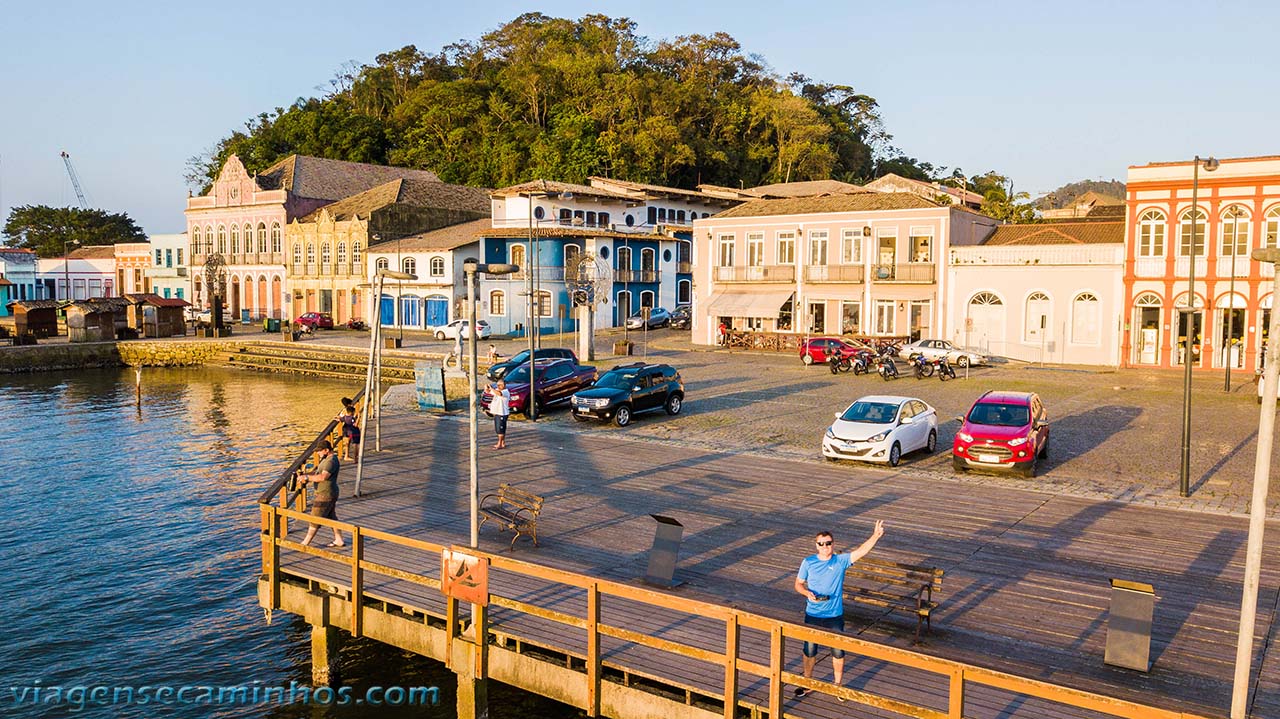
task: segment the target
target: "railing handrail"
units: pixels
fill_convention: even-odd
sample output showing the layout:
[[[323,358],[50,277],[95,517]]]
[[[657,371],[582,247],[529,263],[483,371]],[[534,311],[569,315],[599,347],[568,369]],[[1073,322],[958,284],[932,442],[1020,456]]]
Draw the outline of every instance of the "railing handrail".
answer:
[[[259,498],[258,503],[263,504],[269,504],[272,500],[290,480],[296,471],[302,467],[310,456],[315,452],[318,445],[321,441],[330,438],[339,420],[335,417],[328,422],[324,429],[288,467]],[[353,402],[358,405],[365,391],[361,389],[353,398]]]

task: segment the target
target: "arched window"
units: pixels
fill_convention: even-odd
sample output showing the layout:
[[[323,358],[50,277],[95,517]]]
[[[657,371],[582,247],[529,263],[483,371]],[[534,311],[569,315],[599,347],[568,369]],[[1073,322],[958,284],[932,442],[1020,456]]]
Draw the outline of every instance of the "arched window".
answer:
[[[1157,210],[1151,210],[1146,212],[1140,217],[1138,225],[1138,256],[1143,257],[1162,257],[1165,253],[1165,230],[1167,223],[1165,215]]]
[[[651,308],[655,306],[654,300],[655,300],[654,292],[647,290],[641,292],[640,297],[640,305],[642,308],[646,307]]]
[[[537,315],[540,317],[553,317],[553,301],[551,293],[547,291],[539,291],[537,297]]]
[[[1193,251],[1195,256],[1200,257],[1205,255],[1205,237],[1206,217],[1203,210],[1197,209],[1194,215],[1189,209],[1180,217],[1180,237],[1179,256],[1185,257],[1191,255]]]
[[[206,226],[205,231],[205,254],[212,254],[214,250],[214,233],[211,226]]]
[[[1100,340],[1100,302],[1094,294],[1087,292],[1078,294],[1074,299],[1072,309],[1072,339],[1073,343],[1096,345]]]
[[[676,222],[680,224],[686,224],[686,212],[683,210],[678,210],[676,214]]]
[[[382,257],[376,260],[375,267],[375,271],[383,271],[389,269],[389,262],[388,258]]]
[[[227,251],[226,236],[226,227],[219,224],[217,234],[217,251],[221,254],[225,255]]]
[[[569,244],[564,246],[564,267],[570,272],[576,269],[578,261],[581,255],[581,250],[577,245]]]
[[[232,225],[230,232],[231,234],[231,255],[238,255],[240,250],[240,231],[238,226]]]
[[[631,268],[631,249],[626,246],[617,248],[615,262],[617,270],[621,272],[629,272]]]
[[[196,255],[200,254],[202,250],[201,241],[201,231],[199,227],[194,227],[192,233],[191,254]]]
[[[1050,309],[1050,299],[1044,292],[1033,292],[1026,301],[1024,328],[1024,341],[1038,343],[1047,338],[1051,329],[1049,325]]]
[[[442,277],[445,273],[445,260],[441,257],[437,256],[430,259],[430,274],[434,277]]]
[[[339,241],[337,244],[337,264],[345,266],[347,261],[347,246],[345,241]]]
[[[265,223],[259,222],[257,227],[258,253],[264,253],[268,252],[267,229]]]
[[[641,271],[652,273],[655,269],[655,253],[653,249],[649,248],[643,248],[641,254]]]
[[[1144,307],[1162,307],[1162,300],[1156,293],[1146,292],[1138,297],[1135,301],[1135,306]]]
[[[1176,297],[1173,305],[1174,307],[1183,309],[1187,308],[1187,293],[1183,292]],[[1194,303],[1194,308],[1198,309],[1204,307],[1204,299],[1198,294],[1196,294],[1193,299]]]
[[[521,271],[525,270],[525,246],[517,244],[510,247],[510,264],[516,265],[519,269]]]
[[[332,262],[331,246],[330,242],[324,241],[321,245],[321,264],[328,265]]]
[[[362,243],[357,240],[352,242],[352,260],[353,264],[359,264],[362,260]]]
[[[402,260],[401,272],[402,271],[409,274],[416,274],[416,260],[410,257]]]
[[[1269,248],[1274,248],[1280,245],[1280,206],[1270,210],[1266,215],[1263,242],[1263,246]]]
[[[490,292],[489,303],[489,316],[506,316],[505,297],[505,293],[499,290],[495,290]]]
[[[301,243],[294,242],[292,254],[293,256],[293,264],[300,264],[302,261],[302,247]]]
[[[281,235],[279,223],[273,222],[271,229],[271,251],[274,253],[281,253]]]
[[[314,243],[308,242],[306,245],[306,263],[309,265],[314,264],[316,260],[315,247]]]
[[[974,295],[969,302],[970,305],[1002,305],[1003,303],[1001,299],[995,294],[987,292],[981,292]]]
[[[252,225],[246,224],[243,229],[244,231],[244,253],[250,253],[254,252],[254,247]]]
[[[604,228],[608,228],[609,226],[610,215],[606,212],[599,212],[598,215],[598,226]]]
[[[1235,256],[1247,256],[1249,252],[1249,226],[1250,214],[1246,209],[1238,205],[1232,205],[1222,213],[1220,223],[1220,257]]]
[[[687,280],[680,280],[678,284],[677,301],[678,304],[685,304],[691,302],[691,281]]]

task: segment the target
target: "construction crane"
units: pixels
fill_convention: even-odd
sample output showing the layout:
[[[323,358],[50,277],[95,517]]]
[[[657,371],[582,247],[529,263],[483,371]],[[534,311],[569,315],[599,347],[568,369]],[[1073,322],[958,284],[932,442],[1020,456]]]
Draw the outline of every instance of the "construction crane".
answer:
[[[83,209],[90,209],[89,205],[84,194],[80,183],[71,161],[70,156],[66,151],[61,151],[61,157],[64,162],[80,204]]]

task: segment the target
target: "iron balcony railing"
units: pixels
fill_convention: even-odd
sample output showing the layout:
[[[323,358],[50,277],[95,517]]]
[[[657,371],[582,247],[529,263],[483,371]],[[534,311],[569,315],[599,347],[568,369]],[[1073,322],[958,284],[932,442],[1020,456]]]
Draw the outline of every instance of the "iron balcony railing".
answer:
[[[859,283],[863,282],[865,265],[859,264],[853,265],[806,265],[804,279],[808,282],[830,282]]]
[[[794,265],[755,265],[753,266],[723,266],[714,268],[715,281],[720,282],[795,282],[796,276],[796,269]]]
[[[656,270],[639,270],[619,269],[614,272],[614,282],[658,282],[660,277],[660,271]]]
[[[878,264],[873,267],[872,274],[873,281],[884,282],[927,283],[935,282],[935,265],[931,263],[900,263],[896,264]]]

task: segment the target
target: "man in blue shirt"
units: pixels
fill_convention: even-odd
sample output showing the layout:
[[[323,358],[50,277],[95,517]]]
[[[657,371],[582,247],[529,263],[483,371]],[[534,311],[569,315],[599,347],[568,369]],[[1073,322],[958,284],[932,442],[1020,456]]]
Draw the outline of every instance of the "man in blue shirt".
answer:
[[[817,553],[804,559],[795,581],[795,590],[807,598],[804,623],[826,629],[843,632],[843,585],[847,568],[870,552],[883,534],[883,520],[876,520],[872,534],[868,540],[852,551],[840,554],[835,553],[832,533],[825,531],[818,532],[815,537]],[[819,646],[807,641],[803,646],[803,676],[811,679]],[[842,684],[844,650],[832,648],[834,682],[838,685]],[[810,691],[802,687],[795,689],[796,697],[804,697]]]

